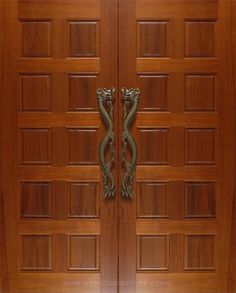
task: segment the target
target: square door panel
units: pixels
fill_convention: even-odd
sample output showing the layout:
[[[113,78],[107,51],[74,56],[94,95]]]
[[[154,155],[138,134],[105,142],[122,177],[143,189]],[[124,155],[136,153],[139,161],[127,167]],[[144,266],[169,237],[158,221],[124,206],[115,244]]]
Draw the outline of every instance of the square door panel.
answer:
[[[68,160],[69,164],[97,164],[98,158],[98,151],[97,134],[97,130],[95,129],[68,129]]]
[[[97,86],[96,84],[97,76],[83,75],[70,75],[68,76],[69,82],[69,87],[68,91],[69,91],[68,107],[70,111],[76,111],[93,110],[97,109],[97,101],[96,92]]]
[[[99,23],[96,21],[68,21],[67,25],[68,29],[69,42],[68,46],[69,56],[72,57],[95,57],[99,55]]]
[[[168,140],[169,130],[167,129],[143,129],[139,130],[139,146],[138,153],[139,163],[142,164],[151,164],[164,165],[168,164]]]
[[[186,75],[185,80],[185,110],[188,111],[214,111],[216,107],[215,96],[215,75]]]
[[[214,129],[186,129],[186,135],[185,133],[186,139],[185,138],[186,146],[186,163],[189,164],[215,164],[216,162],[216,130]]]
[[[168,42],[168,35],[169,25],[168,21],[142,21],[138,23],[138,48],[139,56],[142,57],[164,57],[168,55],[168,48],[167,50]]]
[[[47,21],[22,21],[21,24],[21,53],[22,57],[27,57],[31,58],[38,57],[51,57],[51,22]]]
[[[68,238],[67,252],[68,258],[68,269],[74,271],[98,270],[99,268],[99,248],[98,237],[96,236],[71,235],[70,235]]]
[[[49,235],[21,235],[21,270],[38,271],[51,270],[52,268],[52,243],[51,236]]]
[[[51,130],[49,129],[21,129],[20,132],[20,160],[22,164],[50,164],[51,160]]]
[[[185,203],[186,207],[185,209],[186,217],[189,218],[212,218],[216,216],[216,187],[214,182],[187,182],[185,185]]]
[[[21,75],[20,78],[20,92],[21,98],[20,109],[23,111],[50,111],[51,109],[51,76],[47,74],[30,74],[28,75]]]
[[[168,106],[168,75],[144,75],[139,77],[140,81],[140,86],[142,98],[140,100],[140,105],[139,109],[142,110],[166,111]]]
[[[94,182],[72,182],[68,183],[68,185],[69,190],[68,191],[68,206],[69,208],[68,213],[68,217],[73,218],[94,218],[98,216],[99,200],[99,188],[98,183]]]
[[[169,237],[166,235],[157,235],[153,236],[139,236],[138,239],[138,270],[141,271],[164,271],[168,270],[169,264]]]
[[[216,240],[216,235],[210,235],[205,234],[201,235],[188,235],[186,236],[185,245],[185,270],[198,271],[202,271],[207,270],[212,271],[216,270],[217,259]]]
[[[51,217],[51,184],[48,182],[22,182],[20,191],[21,195],[21,217],[32,218],[46,218]]]
[[[139,182],[137,185],[138,203],[138,217],[145,218],[167,218],[168,216],[168,207],[167,205],[168,201],[167,196],[168,198],[168,183],[164,182],[146,182],[148,183],[143,182]]]
[[[187,21],[185,24],[185,53],[187,57],[214,57],[215,55],[215,38],[214,34],[215,26],[215,22],[213,21]]]

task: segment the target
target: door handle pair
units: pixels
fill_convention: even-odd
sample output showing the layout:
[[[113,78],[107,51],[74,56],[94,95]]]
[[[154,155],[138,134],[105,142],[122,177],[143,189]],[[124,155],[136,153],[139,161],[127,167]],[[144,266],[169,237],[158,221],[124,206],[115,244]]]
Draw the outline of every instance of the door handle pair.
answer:
[[[114,144],[115,142],[114,125],[113,104],[115,89],[111,88],[111,89],[97,89],[98,106],[101,117],[106,127],[106,134],[100,144],[99,149],[99,156],[100,166],[103,177],[103,189],[105,198],[115,198],[115,181],[112,172],[112,168],[114,167],[115,157],[115,149]],[[139,102],[140,90],[131,88],[132,89],[122,88],[123,102],[124,106],[123,111],[123,124],[122,147],[122,165],[124,169],[124,173],[122,181],[121,192],[123,198],[131,199],[133,191],[133,181],[137,164],[137,145],[130,132],[131,126],[136,116]],[[109,161],[106,161],[106,152],[109,147],[111,157]],[[127,149],[129,148],[131,152],[131,160],[127,160]]]

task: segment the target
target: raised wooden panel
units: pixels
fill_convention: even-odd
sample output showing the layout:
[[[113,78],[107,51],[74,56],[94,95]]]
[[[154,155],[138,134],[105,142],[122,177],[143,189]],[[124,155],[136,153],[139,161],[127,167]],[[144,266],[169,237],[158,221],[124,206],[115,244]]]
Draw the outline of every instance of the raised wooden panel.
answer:
[[[139,56],[142,57],[163,57],[168,56],[168,45],[169,25],[168,21],[143,21],[138,23],[138,48]]]
[[[169,264],[169,237],[166,235],[156,235],[154,236],[139,236],[138,239],[138,246],[137,253],[138,265],[137,269],[141,271],[143,270],[152,271],[159,271],[168,270]]]
[[[99,246],[98,237],[96,236],[87,236],[69,235],[68,238],[67,252],[68,258],[68,269],[71,270],[75,271],[92,270],[98,270],[99,268]]]
[[[41,21],[37,20],[33,21],[22,21],[21,24],[21,56],[24,57],[50,57],[51,55],[51,22],[47,21]]]
[[[68,191],[68,217],[73,218],[91,218],[98,217],[99,199],[99,188],[98,183],[94,182],[69,182],[68,185],[69,190]]]
[[[168,183],[164,182],[140,182],[137,184],[138,204],[138,217],[145,218],[168,218]]]
[[[51,75],[45,74],[25,74],[20,76],[20,109],[23,111],[50,111],[51,109]]]
[[[185,138],[186,147],[185,160],[187,164],[212,164],[216,163],[216,147],[215,143],[216,139],[216,130],[214,129],[186,129]]]
[[[185,55],[188,57],[214,57],[215,55],[215,37],[214,33],[215,27],[215,22],[213,21],[186,21],[185,26],[185,39],[186,37],[185,44]]]
[[[68,139],[69,143],[68,150],[68,160],[69,164],[96,164],[98,159],[98,151],[97,134],[97,130],[95,129],[78,129],[74,128],[72,129],[68,129]]]
[[[68,109],[71,111],[76,111],[93,110],[97,109],[97,100],[96,96],[97,82],[97,76],[93,75],[74,75],[74,74],[68,76],[69,82],[68,95],[69,93],[68,104]]]
[[[156,164],[163,165],[168,164],[168,140],[169,130],[167,129],[140,129],[139,132],[139,146],[138,151],[139,163],[142,164]]]
[[[67,25],[68,27],[68,34],[69,38],[68,43],[68,52],[69,56],[74,57],[95,57],[99,55],[99,23],[96,21],[68,21]]]
[[[214,218],[216,215],[216,189],[215,182],[186,182],[185,187],[185,214],[187,218]]]
[[[21,259],[21,270],[37,271],[40,270],[51,270],[52,268],[52,240],[50,235],[22,235],[20,236],[21,244],[21,251],[20,255]]]
[[[49,164],[51,160],[51,130],[49,129],[21,129],[20,132],[20,160],[22,164]]]
[[[211,235],[204,234],[200,235],[188,235],[186,236],[185,245],[185,270],[191,270],[195,271],[204,270],[216,270],[217,260],[216,235]]]
[[[139,77],[140,81],[141,96],[139,109],[142,110],[166,111],[168,107],[168,75],[163,75],[159,74],[161,75],[143,75]]]
[[[215,94],[215,75],[200,75],[198,74],[194,75],[190,74],[185,76],[185,110],[188,111],[214,111],[216,107]]]
[[[21,182],[20,190],[21,198],[20,213],[21,217],[32,218],[46,218],[51,217],[51,184],[48,182]]]

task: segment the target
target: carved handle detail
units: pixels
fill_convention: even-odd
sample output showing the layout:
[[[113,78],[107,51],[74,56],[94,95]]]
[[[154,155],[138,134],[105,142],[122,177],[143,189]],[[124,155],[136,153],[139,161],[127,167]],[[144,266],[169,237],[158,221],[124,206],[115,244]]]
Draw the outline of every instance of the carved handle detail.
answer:
[[[137,162],[137,145],[134,139],[130,133],[130,128],[136,116],[137,111],[139,102],[140,90],[138,89],[132,89],[134,88],[129,89],[123,88],[122,92],[124,99],[124,113],[123,136],[122,159],[123,168],[124,166],[125,171],[122,183],[122,197],[130,199],[132,198],[133,188],[133,179],[135,174]],[[128,146],[131,151],[131,161],[129,162],[126,155]]]
[[[115,159],[115,153],[114,142],[115,138],[114,134],[113,115],[113,97],[115,93],[115,88],[109,89],[97,89],[98,105],[100,114],[103,121],[106,127],[107,132],[100,145],[99,149],[99,153],[100,165],[103,176],[103,187],[105,198],[115,198],[115,181],[113,177],[111,169],[114,165]],[[109,146],[111,156],[110,160],[106,162],[105,153]]]

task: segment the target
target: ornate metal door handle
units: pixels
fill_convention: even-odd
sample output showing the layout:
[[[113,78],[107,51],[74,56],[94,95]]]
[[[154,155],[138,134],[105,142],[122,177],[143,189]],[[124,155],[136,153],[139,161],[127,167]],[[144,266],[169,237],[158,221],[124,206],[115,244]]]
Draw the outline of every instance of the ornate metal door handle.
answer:
[[[115,181],[112,174],[112,167],[114,166],[115,158],[115,153],[114,142],[115,136],[114,136],[113,113],[113,97],[115,93],[115,88],[109,89],[97,89],[98,104],[99,110],[101,117],[105,124],[107,132],[105,136],[101,142],[99,149],[99,155],[100,165],[103,176],[103,187],[105,198],[114,198],[115,194]],[[111,157],[110,161],[106,162],[105,153],[109,146]]]
[[[122,92],[124,99],[124,112],[123,135],[122,159],[123,166],[125,170],[124,176],[122,182],[122,194],[123,198],[128,198],[128,199],[132,198],[133,186],[133,179],[135,174],[137,162],[137,145],[134,139],[130,133],[130,128],[135,118],[138,109],[140,90],[138,89],[132,89],[134,88],[129,89],[123,88]],[[132,157],[130,163],[127,159],[126,156],[127,147],[130,147]]]

